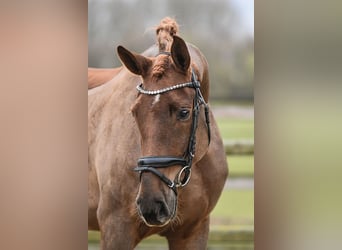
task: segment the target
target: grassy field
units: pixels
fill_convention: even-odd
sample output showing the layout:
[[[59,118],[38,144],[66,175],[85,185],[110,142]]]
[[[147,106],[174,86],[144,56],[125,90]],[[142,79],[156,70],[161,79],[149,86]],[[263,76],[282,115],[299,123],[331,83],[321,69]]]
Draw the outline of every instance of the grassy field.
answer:
[[[212,224],[217,225],[253,225],[254,221],[254,190],[247,190],[244,189],[240,190],[224,190],[217,205],[212,213]]]
[[[227,189],[229,190],[224,190],[217,205],[212,213],[212,226],[218,227],[223,226],[243,226],[248,225],[252,226],[254,223],[254,189]],[[224,140],[241,139],[254,139],[254,119],[249,119],[229,118],[224,117],[216,119],[222,136]],[[230,173],[229,178],[254,178],[254,155],[228,155],[227,158]]]
[[[227,156],[227,158],[228,163],[229,167],[229,178],[244,177],[253,178],[254,174],[254,155],[231,155]]]
[[[253,139],[254,137],[254,120],[252,119],[245,119],[219,118],[215,120],[217,120],[220,131],[223,139]]]
[[[223,140],[228,140],[249,139],[254,140],[254,119],[225,118],[218,118],[217,120],[218,124]],[[227,159],[229,166],[230,173],[230,177],[234,178],[235,177],[247,177],[252,178],[254,175],[254,155],[228,155]]]

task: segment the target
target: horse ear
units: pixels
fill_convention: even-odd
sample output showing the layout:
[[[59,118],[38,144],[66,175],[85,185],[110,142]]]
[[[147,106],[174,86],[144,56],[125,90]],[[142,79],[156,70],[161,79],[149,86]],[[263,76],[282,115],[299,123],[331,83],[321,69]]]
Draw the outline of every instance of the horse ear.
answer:
[[[133,73],[139,75],[145,75],[148,69],[148,68],[151,64],[151,60],[141,55],[133,53],[128,50],[122,46],[118,46],[117,48],[117,52],[122,62],[127,68],[129,70]]]
[[[173,42],[171,48],[171,55],[173,60],[177,67],[183,71],[187,71],[190,65],[190,55],[186,44],[184,40],[177,36],[173,36]]]

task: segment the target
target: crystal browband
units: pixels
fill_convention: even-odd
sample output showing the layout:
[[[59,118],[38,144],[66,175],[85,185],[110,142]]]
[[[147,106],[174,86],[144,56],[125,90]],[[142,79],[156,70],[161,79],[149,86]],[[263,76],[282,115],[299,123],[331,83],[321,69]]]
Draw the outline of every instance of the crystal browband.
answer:
[[[191,82],[183,83],[172,86],[158,90],[147,90],[143,89],[143,85],[142,83],[136,87],[139,92],[143,94],[152,95],[162,94],[163,93],[177,89],[187,87],[199,88],[200,86],[200,82],[198,81],[195,81]]]

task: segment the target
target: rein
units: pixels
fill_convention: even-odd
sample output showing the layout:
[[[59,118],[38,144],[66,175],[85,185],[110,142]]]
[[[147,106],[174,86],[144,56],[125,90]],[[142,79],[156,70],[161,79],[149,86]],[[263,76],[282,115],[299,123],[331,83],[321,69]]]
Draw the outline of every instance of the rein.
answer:
[[[190,135],[187,149],[182,158],[170,156],[152,156],[142,157],[138,159],[137,164],[138,166],[133,171],[140,171],[140,179],[143,172],[151,172],[157,176],[170,188],[177,194],[177,188],[186,186],[190,180],[192,161],[195,155],[196,141],[196,132],[198,124],[198,118],[201,105],[204,105],[208,137],[208,146],[210,143],[211,135],[210,131],[209,108],[202,95],[200,88],[200,84],[193,70],[192,71],[191,82],[183,83],[162,89],[152,91],[143,89],[143,84],[138,85],[137,89],[140,93],[148,95],[154,95],[161,94],[181,88],[189,87],[195,89],[195,96],[193,101],[194,107],[192,113],[192,122]],[[158,168],[166,168],[175,165],[181,165],[182,169],[177,174],[175,180],[172,181],[159,171]],[[183,173],[184,177],[182,178]]]

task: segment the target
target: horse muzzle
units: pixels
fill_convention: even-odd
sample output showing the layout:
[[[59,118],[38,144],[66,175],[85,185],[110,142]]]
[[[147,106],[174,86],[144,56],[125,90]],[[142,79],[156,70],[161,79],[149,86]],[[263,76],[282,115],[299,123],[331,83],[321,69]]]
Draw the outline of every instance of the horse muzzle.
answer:
[[[137,208],[139,215],[146,225],[150,227],[162,227],[168,224],[172,220],[176,213],[176,197],[174,201],[168,202],[162,197],[156,197],[150,196],[152,197],[141,198],[141,197],[137,198],[136,202]]]

